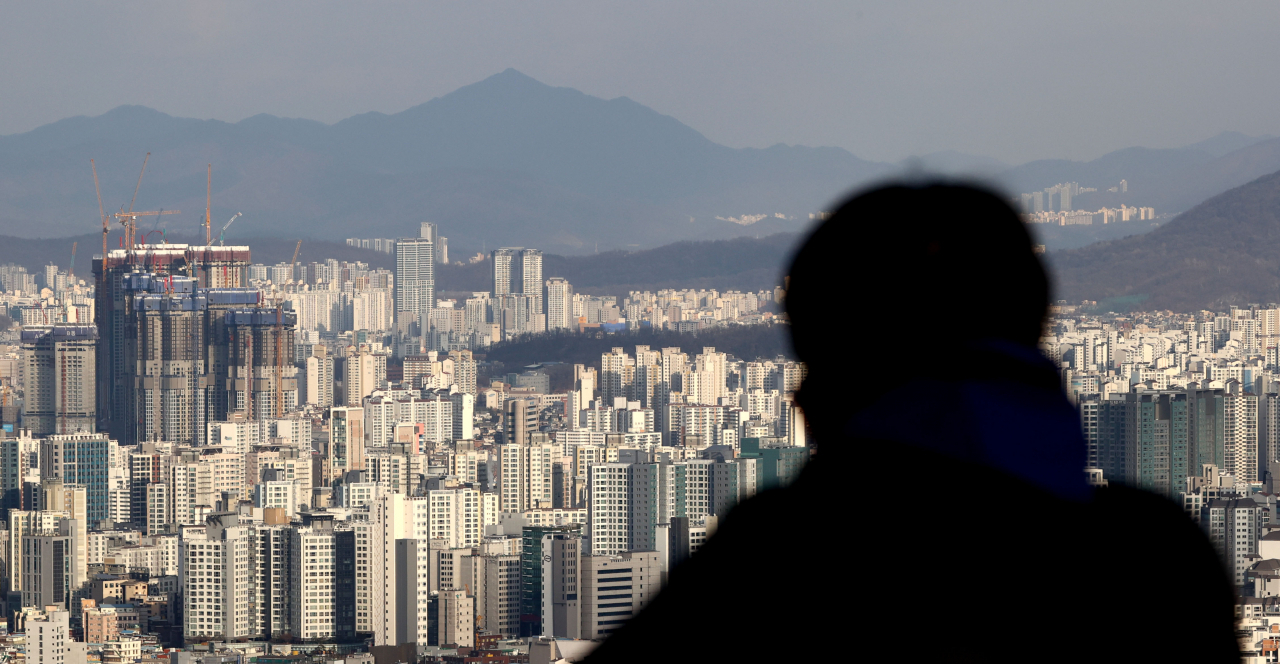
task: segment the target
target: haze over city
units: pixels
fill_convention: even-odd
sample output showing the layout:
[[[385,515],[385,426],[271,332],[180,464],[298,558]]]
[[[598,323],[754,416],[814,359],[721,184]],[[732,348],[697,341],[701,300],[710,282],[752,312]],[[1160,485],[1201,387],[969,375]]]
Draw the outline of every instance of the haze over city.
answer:
[[[395,113],[511,67],[553,86],[568,86],[605,99],[625,96],[676,118],[729,147],[765,147],[777,143],[842,147],[865,159],[888,161],[948,150],[984,155],[1012,164],[1043,158],[1091,159],[1124,146],[1178,147],[1230,130],[1252,135],[1280,133],[1272,110],[1279,99],[1274,35],[1280,20],[1273,2],[1242,2],[1225,7],[1145,1],[1062,5],[1012,2],[938,3],[813,2],[797,6],[763,3],[593,3],[345,5],[341,3],[9,4],[0,34],[0,81],[7,92],[0,104],[0,134],[20,133],[68,116],[100,114],[121,104],[140,104],[178,116],[235,121],[261,113],[332,123],[365,112]]]

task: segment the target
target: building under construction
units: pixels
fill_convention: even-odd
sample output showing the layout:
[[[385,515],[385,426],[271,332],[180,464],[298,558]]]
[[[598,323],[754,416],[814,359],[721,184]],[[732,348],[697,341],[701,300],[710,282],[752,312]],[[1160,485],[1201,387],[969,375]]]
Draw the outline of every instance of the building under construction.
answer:
[[[25,425],[35,435],[45,435],[95,432],[95,382],[97,331],[93,325],[26,326],[20,333],[25,364]]]
[[[193,442],[199,440],[205,427],[205,365],[202,349],[203,321],[207,307],[205,297],[195,289],[194,280],[187,277],[138,272],[125,275],[122,279],[124,290],[131,295],[128,327],[136,333],[125,345],[126,365],[136,367],[133,377],[133,411],[137,416],[136,438],[147,441]]]
[[[242,410],[255,419],[277,416],[277,403],[296,403],[296,383],[292,361],[284,368],[274,354],[277,343],[292,356],[294,319],[292,313],[257,307],[261,295],[248,287],[249,247],[166,245],[139,245],[95,256],[96,312],[100,341],[97,356],[98,426],[125,445],[148,441],[203,444],[207,421],[225,419],[231,411]],[[231,379],[253,374],[252,394],[242,397]],[[246,365],[243,359],[249,351],[237,346],[263,343],[271,347]],[[258,391],[268,392],[269,408],[253,407]],[[270,319],[270,332],[244,332],[264,326],[257,321]],[[241,323],[230,313],[256,312]]]
[[[226,394],[225,399],[229,409],[245,413],[247,418],[258,420],[283,418],[286,411],[297,406],[297,368],[293,361],[296,318],[295,312],[276,308],[244,308],[228,310],[224,315],[224,324],[228,334],[228,363],[224,381]]]

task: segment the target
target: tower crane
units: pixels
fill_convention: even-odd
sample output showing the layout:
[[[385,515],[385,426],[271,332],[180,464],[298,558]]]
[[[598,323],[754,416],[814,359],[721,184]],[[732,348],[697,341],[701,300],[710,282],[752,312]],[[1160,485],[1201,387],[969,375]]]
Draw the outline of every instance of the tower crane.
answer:
[[[121,224],[125,227],[126,233],[125,246],[131,248],[134,246],[136,239],[136,226],[137,218],[143,216],[155,216],[175,214],[181,213],[177,210],[162,210],[155,211],[144,211],[122,212],[113,214],[116,218],[121,220]]]
[[[224,238],[225,232],[229,226],[239,217],[243,215],[238,211],[221,229],[219,238],[220,246],[225,246]],[[205,246],[209,246],[210,243]]]
[[[138,216],[154,216],[170,214],[177,214],[181,211],[174,210],[144,211],[134,211],[133,209],[142,179],[145,174],[145,169],[151,153],[147,152],[128,211],[122,211],[114,215],[125,228],[125,235],[124,244],[131,250],[136,242],[136,222]],[[104,261],[105,259],[105,227],[104,229]],[[96,167],[95,169],[95,183],[96,181]]]

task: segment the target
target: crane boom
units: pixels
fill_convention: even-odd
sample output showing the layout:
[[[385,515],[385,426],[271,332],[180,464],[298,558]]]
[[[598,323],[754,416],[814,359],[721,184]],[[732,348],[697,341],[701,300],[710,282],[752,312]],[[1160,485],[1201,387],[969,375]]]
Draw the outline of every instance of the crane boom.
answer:
[[[128,211],[129,215],[133,213],[133,209],[140,186],[142,180],[145,173],[146,166],[149,160],[150,153],[148,152],[144,158],[144,162],[141,169],[138,181],[135,187],[135,191],[131,200]],[[123,222],[125,226],[125,243],[131,250],[134,245],[135,235],[134,219],[130,219]]]
[[[164,210],[163,209],[156,211],[144,211],[126,212],[114,213],[114,216],[121,219],[130,218],[135,218],[141,216],[151,216],[175,214],[181,213],[179,210]]]
[[[141,216],[151,216],[175,214],[181,213],[179,210],[162,210],[155,211],[142,211],[114,213],[114,216],[121,219],[134,218]]]
[[[141,170],[138,181],[135,187],[135,191],[129,207],[129,212],[132,212],[140,186],[150,154],[148,151],[144,159],[144,163]]]
[[[211,164],[208,164],[207,177],[207,189],[206,212],[206,218],[204,224],[206,231],[206,247],[211,243]]]
[[[237,212],[221,229],[219,238],[220,246],[225,246],[224,238],[225,232],[229,227],[238,217],[242,216],[243,213]]]
[[[107,236],[109,232],[108,220],[103,208],[98,179],[96,173],[96,165],[93,159],[91,159],[91,167],[93,174],[98,201],[103,227],[102,234],[103,250],[102,255],[104,274],[105,270],[107,251]]]

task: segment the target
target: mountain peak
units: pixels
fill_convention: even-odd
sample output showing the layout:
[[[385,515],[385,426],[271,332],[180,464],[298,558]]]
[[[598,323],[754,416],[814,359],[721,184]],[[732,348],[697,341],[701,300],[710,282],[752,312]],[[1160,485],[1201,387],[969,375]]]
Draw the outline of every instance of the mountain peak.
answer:
[[[493,75],[483,80],[491,80],[496,79],[518,81],[526,81],[541,84],[541,82],[525,74],[514,68],[509,67],[501,72]]]
[[[149,107],[140,105],[127,104],[118,106],[98,116],[94,119],[106,120],[125,119],[137,119],[172,118],[173,116]]]
[[[553,90],[557,89],[513,68],[508,68],[475,83],[461,87],[445,96],[450,97],[471,90],[498,90],[514,93],[526,93],[537,90]]]

